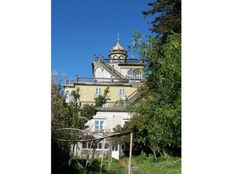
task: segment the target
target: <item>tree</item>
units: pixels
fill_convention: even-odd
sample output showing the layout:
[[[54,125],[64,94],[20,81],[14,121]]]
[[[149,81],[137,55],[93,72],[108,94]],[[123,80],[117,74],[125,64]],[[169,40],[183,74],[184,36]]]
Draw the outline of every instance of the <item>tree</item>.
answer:
[[[57,170],[61,171],[61,166],[67,166],[70,156],[69,157],[70,152],[71,142],[67,142],[57,141],[57,139],[63,139],[67,140],[79,138],[76,131],[62,130],[64,128],[75,128],[82,129],[86,128],[85,123],[93,117],[96,113],[96,109],[94,105],[85,105],[81,108],[79,101],[80,96],[79,93],[79,89],[73,90],[71,93],[71,100],[68,104],[66,101],[66,96],[64,95],[61,83],[56,80],[58,79],[57,75],[52,75],[51,92],[51,115],[52,137],[52,173],[56,173]]]
[[[128,129],[133,130],[135,137],[135,141],[151,149],[156,156],[156,152],[161,155],[170,154],[180,154],[181,142],[181,39],[180,34],[172,33],[174,34],[169,35],[165,44],[155,47],[158,43],[154,37],[148,37],[148,42],[143,42],[138,46],[140,55],[144,59],[147,81],[144,86],[142,86],[140,90],[142,94],[135,105],[129,106],[128,110],[134,114],[130,121]]]
[[[69,111],[67,103],[65,101],[65,97],[62,92],[62,88],[61,84],[57,81],[57,75],[52,74],[51,89],[51,121],[52,145],[51,149],[52,155],[52,173],[56,173],[59,169],[65,162],[66,164],[69,159],[69,145],[66,143],[62,142],[58,142],[54,140],[55,138],[60,136],[65,137],[67,136],[66,132],[57,132],[56,129],[61,128],[68,127],[70,122],[69,118]]]
[[[153,18],[153,20],[151,22],[152,26],[151,31],[157,33],[159,37],[167,38],[169,34],[173,33],[181,33],[181,0],[153,0],[155,1],[147,4],[151,7],[149,10],[143,12],[143,13],[145,17],[150,16],[154,17]]]
[[[149,16],[153,17],[151,31],[157,33],[156,38],[149,35],[147,41],[143,42],[141,33],[135,32],[134,34],[132,43],[130,49],[140,56],[144,63],[145,77],[147,78],[147,82],[140,89],[141,95],[136,104],[129,106],[128,110],[134,114],[126,128],[134,132],[135,140],[138,143],[150,148],[154,154],[164,155],[168,153],[173,155],[178,153],[180,156],[181,142],[181,34],[181,0],[155,0],[154,2],[147,4],[152,8],[142,13],[146,16],[145,17]]]

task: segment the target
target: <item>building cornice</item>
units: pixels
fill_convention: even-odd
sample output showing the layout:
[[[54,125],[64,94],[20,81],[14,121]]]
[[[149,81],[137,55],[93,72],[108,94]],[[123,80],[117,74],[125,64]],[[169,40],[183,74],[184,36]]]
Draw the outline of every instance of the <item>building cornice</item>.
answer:
[[[88,86],[125,86],[132,87],[132,84],[126,84],[118,83],[120,84],[108,83],[77,83],[73,84],[76,85],[79,86],[77,85]]]

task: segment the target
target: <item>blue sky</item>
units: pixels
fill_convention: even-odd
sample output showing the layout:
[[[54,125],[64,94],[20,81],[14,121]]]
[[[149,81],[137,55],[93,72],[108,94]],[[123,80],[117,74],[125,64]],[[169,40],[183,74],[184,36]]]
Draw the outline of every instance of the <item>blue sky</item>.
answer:
[[[150,33],[149,30],[150,25],[149,23],[149,19],[145,19],[141,12],[149,8],[148,3],[152,0],[52,0],[52,71],[60,73],[65,73],[68,78],[73,79],[77,75],[84,77],[92,77],[91,66],[92,59],[94,54],[107,57],[110,49],[116,44],[117,34],[119,31],[120,38],[120,42],[124,48],[127,48],[131,41],[133,30],[139,31],[145,35]]]

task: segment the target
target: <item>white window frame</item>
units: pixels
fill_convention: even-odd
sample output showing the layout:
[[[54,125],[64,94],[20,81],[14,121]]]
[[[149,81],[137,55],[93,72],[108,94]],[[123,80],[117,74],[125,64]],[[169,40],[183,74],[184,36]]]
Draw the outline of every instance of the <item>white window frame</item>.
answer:
[[[129,69],[128,74],[127,72],[128,79],[133,79],[134,77],[134,70],[133,69]]]
[[[139,70],[136,74],[136,79],[142,79],[142,72]]]
[[[105,121],[103,120],[95,120],[94,123],[94,131],[97,132],[104,132]],[[102,124],[101,125],[101,123],[102,123]]]
[[[125,97],[125,89],[124,88],[120,88],[119,90],[119,94],[120,98],[123,97]]]
[[[96,95],[98,95],[96,96],[101,95],[101,89],[102,88],[98,87],[96,89]]]
[[[86,142],[82,142],[82,149],[92,149],[93,147],[90,148],[91,144],[91,142]],[[84,147],[84,143],[86,144],[86,147]]]
[[[97,143],[96,150],[102,150],[103,149],[104,141],[101,141]],[[109,142],[105,142],[104,150],[105,149],[106,150],[110,149],[110,145]]]
[[[96,149],[102,149],[103,147],[103,142],[99,142],[98,144],[97,142],[97,146]],[[100,148],[100,146],[101,146],[101,147]]]

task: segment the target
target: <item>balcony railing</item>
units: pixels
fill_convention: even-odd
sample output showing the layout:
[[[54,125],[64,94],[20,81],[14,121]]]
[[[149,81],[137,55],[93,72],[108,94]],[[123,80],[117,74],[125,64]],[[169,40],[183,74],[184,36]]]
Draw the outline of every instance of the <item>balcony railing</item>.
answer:
[[[118,79],[108,78],[92,78],[82,77],[78,77],[77,80],[65,80],[65,84],[66,86],[71,85],[73,85],[77,83],[88,83],[92,84],[99,83],[113,83],[117,84],[118,83],[123,83],[117,80]],[[138,83],[143,82],[146,80],[144,79],[137,79],[133,78],[135,79],[128,79],[129,81],[129,83]]]
[[[114,63],[129,64],[143,64],[143,63],[141,59],[103,59],[105,62],[110,63]]]
[[[108,102],[104,104],[103,104],[101,108],[121,108],[126,107],[126,102],[118,101],[120,102]],[[84,106],[86,104],[93,105],[96,103],[93,101],[81,101],[81,106]]]
[[[108,102],[101,107],[106,108],[111,108],[120,107],[124,107],[127,105],[124,103],[110,102]]]

